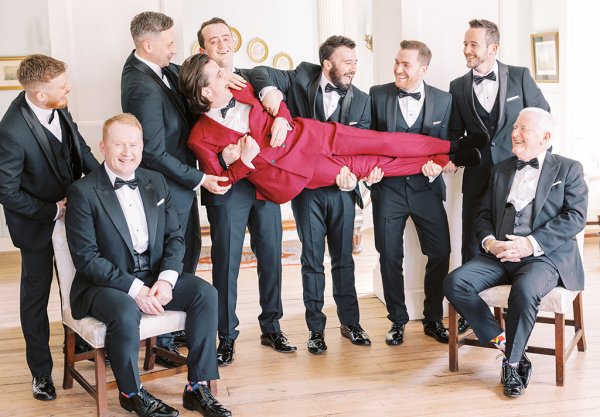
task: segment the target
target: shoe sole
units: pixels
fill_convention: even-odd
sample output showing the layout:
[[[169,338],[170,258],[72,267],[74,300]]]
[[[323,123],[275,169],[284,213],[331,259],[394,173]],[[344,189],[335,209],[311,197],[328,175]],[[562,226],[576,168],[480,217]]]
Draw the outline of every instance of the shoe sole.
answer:
[[[297,351],[297,349],[291,350],[280,350],[275,348],[271,343],[267,342],[261,341],[261,345],[270,347],[272,349],[277,352],[282,353],[293,353]]]
[[[353,344],[359,346],[369,346],[371,345],[371,341],[360,342],[352,340],[352,339],[349,334],[344,334],[342,331],[341,334],[343,337],[348,339]]]
[[[314,355],[320,355],[326,352],[327,348],[323,349],[313,350],[315,349],[311,350],[310,348],[307,348],[308,352]]]
[[[397,346],[403,344],[403,340],[397,341],[391,341],[386,339],[385,342],[388,346]]]

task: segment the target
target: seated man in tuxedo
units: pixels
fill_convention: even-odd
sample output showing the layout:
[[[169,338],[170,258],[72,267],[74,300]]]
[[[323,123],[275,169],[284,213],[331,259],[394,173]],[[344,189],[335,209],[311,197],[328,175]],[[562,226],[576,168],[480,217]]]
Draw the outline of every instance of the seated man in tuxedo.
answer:
[[[177,416],[179,412],[154,397],[141,385],[138,371],[139,325],[142,314],[160,314],[165,310],[181,310],[187,313],[185,328],[189,353],[187,357],[188,382],[183,392],[183,405],[186,409],[199,411],[203,415],[228,417],[232,415],[213,398],[206,381],[219,378],[216,359],[217,291],[207,282],[191,274],[183,273],[184,239],[165,179],[160,173],[140,168],[143,146],[142,127],[138,120],[131,114],[120,114],[105,121],[100,149],[105,158],[104,164],[68,188],[69,209],[66,216],[66,234],[76,273],[71,292],[71,305],[74,317],[79,320],[89,314],[107,325],[106,338],[108,353],[119,390],[120,407],[144,417]]]
[[[512,153],[516,155],[493,167],[488,188],[475,225],[480,243],[482,253],[448,275],[444,282],[444,293],[457,310],[468,320],[482,345],[490,342],[504,352],[501,381],[504,386],[504,395],[511,397],[519,397],[528,385],[531,373],[531,363],[524,352],[536,319],[540,300],[558,284],[570,290],[582,290],[584,285],[584,272],[575,236],[585,227],[588,190],[583,177],[582,165],[576,161],[550,153],[548,149],[555,131],[552,116],[547,111],[537,108],[524,108],[519,114],[512,131]],[[498,324],[487,305],[478,294],[487,288],[505,284],[512,285],[508,303],[505,332]]]
[[[228,178],[232,184],[245,177],[256,186],[258,198],[279,203],[290,201],[304,189],[334,185],[341,167],[347,166],[357,178],[367,177],[377,166],[388,176],[416,174],[430,159],[443,166],[448,162],[450,153],[455,164],[467,165],[480,163],[480,153],[475,147],[484,145],[486,138],[480,135],[451,142],[422,135],[396,132],[378,132],[355,128],[337,123],[325,123],[310,119],[292,117],[283,101],[275,118],[270,115],[247,87],[230,91],[225,71],[207,56],[198,54],[188,58],[180,69],[180,87],[193,109],[200,117],[191,131],[188,144],[206,172]],[[217,155],[229,145],[237,143],[241,136],[241,157],[224,170]],[[257,137],[258,143],[249,135]]]

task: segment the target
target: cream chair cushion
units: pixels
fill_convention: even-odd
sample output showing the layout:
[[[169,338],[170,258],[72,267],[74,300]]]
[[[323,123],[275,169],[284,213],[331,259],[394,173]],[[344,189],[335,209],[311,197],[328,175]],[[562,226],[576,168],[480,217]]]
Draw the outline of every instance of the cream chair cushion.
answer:
[[[572,305],[573,301],[579,292],[567,290],[563,287],[557,287],[552,290],[541,300],[539,310],[541,312],[546,312],[564,314],[572,311]],[[500,285],[483,291],[478,295],[491,307],[508,308],[508,299],[511,287],[511,285]]]

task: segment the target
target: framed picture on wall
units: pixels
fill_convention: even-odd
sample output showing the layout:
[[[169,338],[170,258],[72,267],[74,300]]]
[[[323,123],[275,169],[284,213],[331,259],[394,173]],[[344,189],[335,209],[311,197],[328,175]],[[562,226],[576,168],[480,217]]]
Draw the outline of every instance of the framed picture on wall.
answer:
[[[248,55],[250,59],[254,62],[259,63],[264,62],[268,55],[268,47],[265,41],[259,38],[254,38],[249,42],[248,47]]]
[[[538,82],[559,83],[559,55],[558,32],[550,32],[552,33],[535,34],[531,34],[532,61],[533,65],[533,77]]]
[[[26,57],[20,56],[18,57],[0,57],[0,90],[18,90],[23,89],[17,79],[17,70],[19,66],[21,61]]]
[[[273,59],[273,67],[280,70],[289,70],[293,69],[293,62],[291,57],[287,53],[281,52],[280,51]]]

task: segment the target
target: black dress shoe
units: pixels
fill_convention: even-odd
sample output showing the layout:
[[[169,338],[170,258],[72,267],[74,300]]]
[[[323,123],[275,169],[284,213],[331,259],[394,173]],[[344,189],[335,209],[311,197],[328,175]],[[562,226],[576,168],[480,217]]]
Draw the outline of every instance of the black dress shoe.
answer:
[[[181,331],[172,332],[171,335],[173,336],[174,342],[178,347],[185,347],[187,344],[186,335],[184,330],[179,330]]]
[[[524,352],[522,357],[519,362],[518,371],[524,386],[524,389],[528,387],[531,378],[532,370],[532,366],[531,362],[528,358]]]
[[[448,343],[449,339],[449,334],[447,329],[443,325],[442,321],[428,321],[422,320],[425,335],[435,338],[438,342],[443,343]]]
[[[44,401],[48,401],[56,399],[56,393],[54,385],[51,376],[44,376],[40,377],[34,377],[32,383],[32,389],[33,397],[38,400]]]
[[[476,148],[464,150],[449,154],[449,159],[457,166],[478,166],[481,161],[481,155],[480,151]]]
[[[135,412],[140,417],[177,417],[180,413],[176,410],[155,397],[151,394],[150,394],[143,386],[138,394],[128,398],[124,396],[120,391],[119,394],[119,401],[122,408],[129,412]]]
[[[387,345],[399,345],[403,343],[403,337],[405,329],[405,324],[392,324],[392,325],[386,336],[385,341]]]
[[[509,366],[505,358],[502,365],[502,372],[501,381],[504,386],[503,391],[505,396],[512,397],[512,398],[519,397],[523,392],[525,388],[522,380],[520,376],[518,371],[518,367],[513,367]]]
[[[208,386],[200,384],[199,383],[195,390],[191,390],[185,389],[182,396],[184,408],[194,411],[199,411],[204,417],[230,417],[232,416],[231,412],[222,406],[213,396]]]
[[[162,356],[157,355],[155,361],[158,364],[166,368],[173,368],[177,367],[181,365],[181,363],[179,363],[170,359],[161,357]],[[173,345],[163,347],[161,348],[171,352],[180,355],[180,353],[176,345],[172,344]]]
[[[309,353],[316,354],[320,354],[326,351],[327,347],[324,340],[324,333],[321,331],[309,331],[309,338],[307,344],[308,349]]]
[[[350,326],[341,325],[340,327],[341,335],[349,339],[353,344],[366,346],[371,345],[371,341],[368,335],[361,326],[360,324],[348,325]]]
[[[275,351],[285,353],[291,353],[297,350],[296,346],[290,345],[286,337],[283,332],[279,331],[274,333],[263,333],[260,337],[262,346],[263,345],[272,347]]]
[[[218,366],[225,366],[229,365],[233,362],[234,346],[235,340],[230,338],[226,338],[218,335],[219,343],[217,350]]]
[[[462,316],[459,316],[458,325],[458,334],[462,334],[462,333],[466,332],[470,325],[468,321]]]

